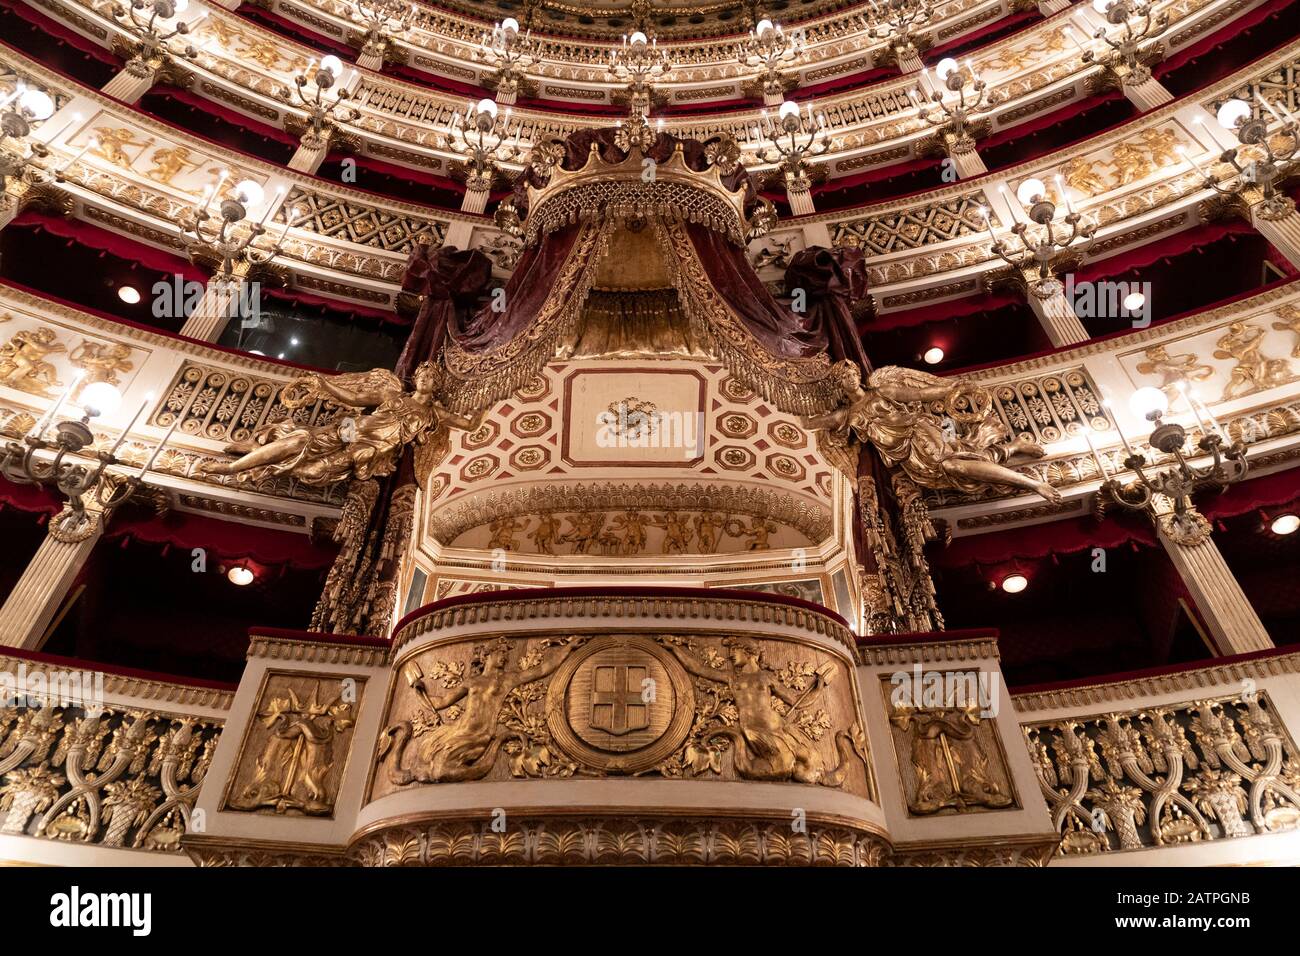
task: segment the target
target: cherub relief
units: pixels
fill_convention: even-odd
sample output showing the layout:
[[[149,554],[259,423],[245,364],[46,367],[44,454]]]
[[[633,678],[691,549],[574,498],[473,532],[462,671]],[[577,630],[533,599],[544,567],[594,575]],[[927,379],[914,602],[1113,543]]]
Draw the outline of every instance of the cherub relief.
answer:
[[[391,755],[389,778],[394,784],[463,782],[482,779],[491,771],[499,752],[511,735],[502,733],[499,718],[508,694],[516,688],[550,676],[584,640],[573,636],[558,653],[532,667],[510,666],[511,644],[504,638],[474,649],[471,675],[450,688],[439,686],[437,677],[418,677],[413,683],[426,705],[423,724],[417,730],[416,721],[403,721],[386,728],[380,739],[378,760],[382,762]],[[402,765],[409,743],[415,743],[416,751],[408,766]],[[455,705],[459,714],[442,713]]]
[[[451,412],[434,399],[437,371],[431,363],[424,363],[415,370],[413,391],[406,392],[397,376],[384,369],[327,377],[313,373],[287,385],[280,401],[293,410],[321,397],[363,413],[354,417],[341,415],[322,425],[305,425],[289,419],[260,426],[249,440],[228,445],[227,452],[241,456],[229,463],[202,463],[197,470],[203,474],[239,476],[240,480],[256,480],[287,474],[307,485],[322,486],[346,480],[386,476],[395,469],[400,452],[410,443],[430,441],[439,427],[453,427],[473,431],[482,423],[482,411],[472,419]]]
[[[1105,192],[1110,188],[1108,183],[1102,178],[1096,163],[1090,162],[1081,157],[1075,157],[1067,162],[1061,169],[1061,174],[1066,184],[1071,188],[1088,196],[1094,196]]]
[[[533,541],[537,554],[554,555],[554,546],[557,540],[559,532],[559,519],[552,513],[548,512],[539,515],[537,528],[528,536]]]
[[[770,541],[771,536],[779,531],[778,526],[765,518],[751,517],[747,528],[739,519],[730,519],[726,524],[726,532],[733,537],[747,539],[746,551],[768,550],[771,546]]]
[[[94,131],[96,138],[96,145],[92,147],[91,152],[118,166],[129,168],[135,159],[126,153],[126,147],[139,147],[136,157],[156,141],[152,137],[143,141],[135,139],[133,131],[128,128],[97,127]]]
[[[649,517],[635,510],[630,509],[623,513],[616,515],[612,518],[612,527],[614,531],[622,536],[620,542],[620,552],[625,555],[641,554],[646,547],[647,529],[651,522]]]
[[[1235,359],[1237,363],[1231,371],[1229,381],[1223,391],[1221,401],[1226,401],[1252,392],[1274,387],[1292,379],[1289,363],[1286,359],[1271,359],[1262,355],[1260,351],[1267,330],[1238,320],[1230,324],[1227,332],[1217,342],[1214,357],[1221,359]]]
[[[202,164],[202,160],[196,161],[190,159],[192,152],[187,146],[171,146],[155,149],[150,158],[152,167],[144,173],[149,178],[166,185],[171,185],[174,178],[185,170],[197,170]]]
[[[689,519],[675,510],[666,511],[662,516],[654,518],[652,522],[654,526],[665,529],[665,535],[662,549],[664,554],[680,554],[689,551],[690,539]]]
[[[723,529],[725,519],[722,514],[704,511],[696,515],[694,527],[700,553],[711,554],[716,552],[719,539],[719,534]]]
[[[1281,320],[1273,323],[1271,328],[1281,331],[1290,331],[1297,337],[1291,353],[1292,357],[1300,358],[1300,309],[1294,305],[1288,304],[1277,308],[1277,314]]]
[[[93,383],[104,382],[115,386],[121,384],[117,374],[130,372],[134,364],[130,361],[131,347],[121,343],[98,343],[88,340],[84,340],[69,353],[69,361],[75,367],[83,369],[85,373],[73,393],[72,398],[75,402],[85,387]]]
[[[491,532],[488,547],[491,549],[514,550],[514,537],[516,533],[525,530],[528,526],[528,522],[510,517],[503,517],[492,522],[489,527]]]
[[[1114,186],[1118,187],[1135,182],[1151,173],[1153,166],[1141,146],[1123,142],[1115,145],[1112,149],[1112,163],[1114,167]]]
[[[1177,165],[1182,160],[1177,151],[1180,142],[1177,133],[1172,129],[1149,129],[1141,130],[1139,137],[1142,144],[1148,152],[1151,165],[1157,167]]]
[[[604,527],[606,513],[592,512],[581,512],[568,519],[570,527],[559,540],[560,543],[573,543],[573,554],[587,554],[598,543]]]
[[[817,693],[827,684],[831,670],[826,667],[813,672],[811,685],[798,695],[782,684],[763,662],[757,645],[737,638],[724,638],[729,667],[711,668],[681,645],[666,641],[664,645],[693,677],[725,687],[737,710],[734,726],[721,726],[706,731],[707,738],[725,738],[732,744],[736,774],[750,780],[786,781],[834,787],[842,786],[851,753],[866,761],[865,748],[860,733],[837,732],[835,739],[840,759],[834,768],[826,768],[821,754],[796,723],[803,710],[816,700]],[[777,710],[774,698],[782,704],[784,713]]]
[[[871,442],[888,465],[901,469],[917,486],[934,489],[951,489],[967,494],[979,494],[994,484],[1033,491],[1054,504],[1062,498],[1053,486],[1004,466],[1014,456],[1043,457],[1044,449],[1025,434],[1012,439],[1005,425],[994,415],[988,393],[965,381],[939,378],[921,371],[888,366],[873,371],[864,389],[857,366],[847,362],[841,364],[842,387],[850,396],[849,402],[831,413],[803,418],[805,427],[816,430],[830,430],[845,438],[850,429],[862,440]],[[931,408],[942,404],[949,419],[959,426],[946,432],[942,418]],[[971,408],[958,408],[964,400]]]
[[[1140,375],[1160,375],[1162,380],[1159,386],[1171,403],[1179,396],[1179,383],[1188,383],[1207,380],[1214,376],[1214,367],[1198,363],[1198,356],[1194,353],[1182,353],[1170,356],[1165,345],[1150,346],[1144,351],[1145,361],[1137,363],[1136,369]]]
[[[39,396],[49,396],[50,390],[60,388],[63,383],[57,379],[57,373],[53,364],[45,359],[48,355],[66,351],[66,347],[57,341],[54,331],[46,326],[31,330],[22,330],[14,334],[9,341],[0,347],[0,384]]]

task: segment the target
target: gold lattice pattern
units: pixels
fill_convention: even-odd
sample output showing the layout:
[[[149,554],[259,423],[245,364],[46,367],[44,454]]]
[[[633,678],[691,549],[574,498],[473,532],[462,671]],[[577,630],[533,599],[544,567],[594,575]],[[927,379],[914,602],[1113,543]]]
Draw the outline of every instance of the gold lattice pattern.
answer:
[[[878,216],[831,224],[833,242],[838,245],[853,241],[848,237],[856,237],[857,244],[870,256],[913,249],[962,237],[979,232],[984,228],[980,209],[987,204],[981,192],[953,198],[942,202],[884,213]]]
[[[1300,58],[1279,64],[1263,76],[1252,79],[1242,86],[1216,98],[1205,106],[1215,113],[1223,103],[1230,99],[1240,99],[1249,104],[1254,117],[1272,121],[1272,117],[1261,103],[1260,96],[1276,107],[1280,104],[1293,113],[1300,109]]]
[[[1099,401],[1097,389],[1085,370],[1075,369],[1064,373],[1025,379],[992,387],[995,409],[1014,434],[1029,433],[1040,443],[1051,443],[1082,433],[1086,426],[1097,432],[1110,431],[1114,426],[1107,411]]]
[[[283,383],[186,362],[151,418],[151,424],[169,428],[179,415],[181,422],[177,429],[184,434],[220,441],[241,441],[247,439],[257,426],[290,418],[299,424],[320,424],[331,420],[339,411],[338,406],[320,400],[293,410],[288,409],[279,401]]]
[[[1265,694],[1251,691],[1237,696],[1025,725],[1022,729],[1053,821],[1062,836],[1061,855],[1083,855],[1222,840],[1294,829],[1300,822],[1300,764],[1294,744]]]
[[[289,224],[295,228],[316,233],[322,236],[398,253],[409,253],[418,239],[426,239],[434,246],[441,245],[446,233],[446,224],[396,214],[295,187],[276,216],[277,221],[284,222],[288,210],[296,210],[297,214]]]
[[[179,852],[181,836],[191,828],[191,809],[215,749],[222,725],[208,720],[110,707],[92,717],[78,706],[64,708],[0,707],[0,834],[30,836],[98,846]]]

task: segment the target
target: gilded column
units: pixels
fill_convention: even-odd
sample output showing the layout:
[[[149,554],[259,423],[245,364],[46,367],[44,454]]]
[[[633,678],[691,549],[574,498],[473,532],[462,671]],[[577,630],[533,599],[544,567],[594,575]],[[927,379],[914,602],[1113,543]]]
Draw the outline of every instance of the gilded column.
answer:
[[[239,277],[215,276],[209,280],[203,295],[181,329],[181,334],[201,341],[218,342],[231,317],[238,314],[240,304],[244,295],[245,281]]]
[[[103,523],[100,515],[87,511],[81,524],[70,528],[64,519],[71,513],[66,511],[51,520],[48,533],[16,585],[0,609],[0,646],[39,650],[47,636],[46,632],[66,597],[69,589],[102,535]]]
[[[327,156],[329,149],[329,140],[328,136],[312,137],[305,135],[302,139],[298,148],[288,163],[288,168],[313,175],[317,172]]]
[[[1259,232],[1294,266],[1300,269],[1300,215],[1292,206],[1285,216],[1270,218],[1261,211],[1261,205],[1257,203],[1251,209],[1251,222],[1255,229]]]
[[[950,158],[959,177],[964,179],[982,175],[988,172],[987,167],[979,154],[973,147],[963,151],[955,151],[950,154]]]
[[[787,195],[792,214],[797,216],[815,213],[815,208],[810,188],[800,188],[787,184]]]
[[[357,56],[356,66],[378,72],[382,71],[383,61],[383,52],[382,48],[377,52],[368,52],[364,51]]]
[[[1173,101],[1174,97],[1163,85],[1153,78],[1148,78],[1142,83],[1126,83],[1122,85],[1122,90],[1125,95],[1135,106],[1140,112],[1146,112]]]
[[[1032,281],[1025,295],[1031,308],[1039,320],[1053,347],[1058,348],[1079,344],[1088,341],[1090,336],[1060,289],[1053,295],[1043,298],[1034,293]]]
[[[153,86],[157,78],[157,71],[142,63],[129,64],[102,88],[101,92],[130,105],[136,104]]]
[[[1225,656],[1273,648],[1274,644],[1210,535],[1208,521],[1197,514],[1203,524],[1199,533],[1189,534],[1175,529],[1162,515],[1157,521],[1158,537],[1182,579],[1187,586],[1221,654]]]
[[[903,74],[923,71],[924,64],[915,48],[909,47],[905,49],[896,50],[896,56],[898,67]]]

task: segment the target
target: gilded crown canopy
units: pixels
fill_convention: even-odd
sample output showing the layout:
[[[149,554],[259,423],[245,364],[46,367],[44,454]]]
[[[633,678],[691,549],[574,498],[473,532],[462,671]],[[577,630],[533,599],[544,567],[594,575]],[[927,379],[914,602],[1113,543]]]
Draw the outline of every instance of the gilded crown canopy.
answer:
[[[727,136],[702,141],[681,138],[654,128],[643,120],[611,128],[577,131],[566,138],[539,145],[515,183],[514,196],[498,211],[498,223],[532,244],[542,235],[576,222],[620,221],[666,215],[702,224],[739,245],[768,230],[775,215],[769,202],[759,197],[752,178],[739,162],[739,149]]]

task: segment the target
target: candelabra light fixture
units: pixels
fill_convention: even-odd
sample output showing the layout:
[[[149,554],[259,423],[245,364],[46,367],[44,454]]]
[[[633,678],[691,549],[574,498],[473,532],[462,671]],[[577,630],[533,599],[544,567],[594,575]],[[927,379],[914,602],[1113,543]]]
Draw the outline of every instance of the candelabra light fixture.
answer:
[[[781,102],[785,93],[796,87],[796,81],[785,72],[804,58],[806,51],[805,37],[801,28],[787,32],[777,23],[769,19],[761,19],[740,46],[737,59],[742,66],[761,70],[756,83],[766,102],[773,104]]]
[[[1086,222],[1071,204],[1063,183],[1058,178],[1057,187],[1066,204],[1066,215],[1057,220],[1058,206],[1048,196],[1047,188],[1040,180],[1031,178],[1024,181],[1018,187],[1015,199],[1028,210],[1029,223],[1015,215],[1016,203],[1008,196],[1006,204],[1012,211],[1014,223],[1009,230],[1018,242],[1019,250],[1013,244],[998,238],[993,229],[987,209],[981,209],[988,234],[993,241],[992,250],[1024,279],[1030,293],[1040,300],[1047,300],[1062,293],[1062,285],[1055,273],[1065,258],[1080,259],[1087,255],[1095,241],[1097,224]]]
[[[870,0],[872,15],[868,33],[871,38],[886,41],[888,53],[881,63],[893,61],[905,72],[920,68],[919,55],[931,45],[929,38],[921,34],[920,30],[929,23],[933,16],[933,7],[929,0]]]
[[[622,45],[611,51],[607,71],[616,81],[623,84],[631,116],[648,116],[653,104],[653,84],[669,75],[673,68],[666,54],[658,50],[657,39],[652,39],[639,29],[628,36],[624,36]]]
[[[1150,0],[1092,0],[1092,8],[1107,21],[1107,26],[1100,27],[1090,34],[1091,38],[1102,42],[1106,48],[1100,50],[1089,48],[1079,41],[1069,26],[1065,27],[1065,32],[1081,51],[1083,62],[1098,64],[1123,85],[1137,86],[1152,79],[1149,63],[1159,57],[1159,50],[1149,44],[1167,30],[1169,20],[1167,12],[1153,13]]]
[[[1300,123],[1283,102],[1276,106],[1257,93],[1255,98],[1269,118],[1278,125],[1272,128],[1263,114],[1257,116],[1245,100],[1230,99],[1222,104],[1217,111],[1218,123],[1235,137],[1240,146],[1227,149],[1218,157],[1218,162],[1231,168],[1228,176],[1221,180],[1216,170],[1203,167],[1183,147],[1179,148],[1180,155],[1192,162],[1204,177],[1206,184],[1221,194],[1232,197],[1255,211],[1265,220],[1280,220],[1295,212],[1295,202],[1278,189],[1279,184],[1296,173],[1300,163],[1297,153],[1300,148]]]
[[[321,148],[326,146],[340,125],[356,118],[358,112],[347,103],[351,93],[342,87],[331,93],[342,77],[343,65],[337,56],[330,55],[323,58],[318,65],[313,63],[305,72],[295,77],[293,92],[285,91],[281,98],[291,105],[300,106],[307,112],[307,118],[302,127],[302,143],[309,148]]]
[[[1210,523],[1195,509],[1193,495],[1208,489],[1219,490],[1244,478],[1249,470],[1245,447],[1240,441],[1227,445],[1224,433],[1206,407],[1200,406],[1183,382],[1178,387],[1201,431],[1201,436],[1191,449],[1211,457],[1211,462],[1202,466],[1192,466],[1187,457],[1188,434],[1182,425],[1164,419],[1169,410],[1169,399],[1161,389],[1152,387],[1139,388],[1130,399],[1130,407],[1134,414],[1153,423],[1149,441],[1151,448],[1174,458],[1170,468],[1155,472],[1149,470],[1147,458],[1135,450],[1116,423],[1126,454],[1123,466],[1137,475],[1134,482],[1123,484],[1115,477],[1106,478],[1101,491],[1111,500],[1125,508],[1150,513],[1166,534],[1177,543],[1192,546],[1204,540],[1210,533]]]
[[[144,78],[151,75],[164,66],[172,64],[177,56],[192,60],[197,54],[192,44],[172,44],[174,38],[188,36],[190,25],[176,19],[187,9],[189,0],[131,0],[128,6],[116,2],[111,8],[112,14],[133,37],[117,53],[127,56],[126,70],[133,76]]]
[[[807,106],[806,113],[801,113],[796,102],[786,101],[781,104],[774,122],[763,110],[761,124],[753,126],[753,139],[762,144],[755,154],[759,162],[776,164],[781,171],[793,211],[797,215],[814,212],[810,191],[813,181],[820,171],[810,160],[829,151],[829,141],[824,114],[814,116],[811,104]]]
[[[281,252],[284,239],[297,211],[293,209],[286,210],[283,229],[277,240],[269,245],[258,243],[258,239],[267,232],[265,224],[274,209],[279,205],[278,199],[266,203],[262,218],[255,223],[248,220],[249,207],[261,205],[265,197],[261,186],[250,180],[241,181],[224,197],[221,190],[229,174],[223,172],[215,185],[206,192],[200,204],[194,208],[183,224],[184,234],[193,254],[209,259],[217,264],[215,277],[217,281],[235,281],[247,275],[255,268],[266,265]],[[213,200],[220,198],[214,216],[209,210]],[[284,192],[281,186],[277,196]]]
[[[466,178],[467,189],[474,191],[489,191],[499,168],[499,164],[516,159],[519,151],[511,142],[518,143],[519,124],[512,130],[510,126],[511,109],[500,111],[496,102],[488,98],[468,105],[464,112],[455,114],[451,119],[449,147],[465,159],[461,166]]]
[[[65,499],[64,509],[50,521],[50,534],[60,541],[75,542],[92,536],[97,522],[106,523],[113,510],[135,495],[180,421],[179,416],[139,469],[128,473],[108,470],[125,463],[117,457],[131,430],[154,398],[148,395],[110,450],[88,451],[94,440],[90,422],[97,417],[114,414],[122,401],[119,390],[108,382],[81,383],[82,369],[21,441],[7,441],[0,459],[0,471],[6,479],[21,484],[36,484],[51,488]],[[81,406],[82,416],[54,422],[60,410],[69,399]]]
[[[940,87],[927,91],[926,84],[920,84],[908,93],[918,108],[918,117],[936,130],[945,153],[951,155],[974,152],[976,137],[985,133],[989,125],[987,119],[976,119],[977,115],[987,111],[999,101],[988,89],[987,85],[968,60],[964,71],[954,58],[945,58],[937,64],[934,73]],[[929,72],[927,67],[924,73],[928,78]]]
[[[365,31],[361,38],[361,53],[378,63],[382,62],[392,40],[410,28],[415,16],[415,5],[397,0],[355,0],[349,12],[351,20]]]
[[[47,119],[54,113],[54,103],[46,92],[19,83],[12,94],[0,103],[0,191],[7,192],[10,179],[30,181],[33,177],[43,177],[46,168],[39,162],[50,154],[43,144],[28,141],[34,123]]]
[[[484,33],[475,57],[494,69],[495,73],[487,82],[488,88],[495,90],[497,101],[503,104],[513,104],[521,90],[527,92],[526,70],[538,60],[538,49],[532,38],[531,29],[521,35],[519,22],[512,18],[505,18],[497,24],[491,32]]]

